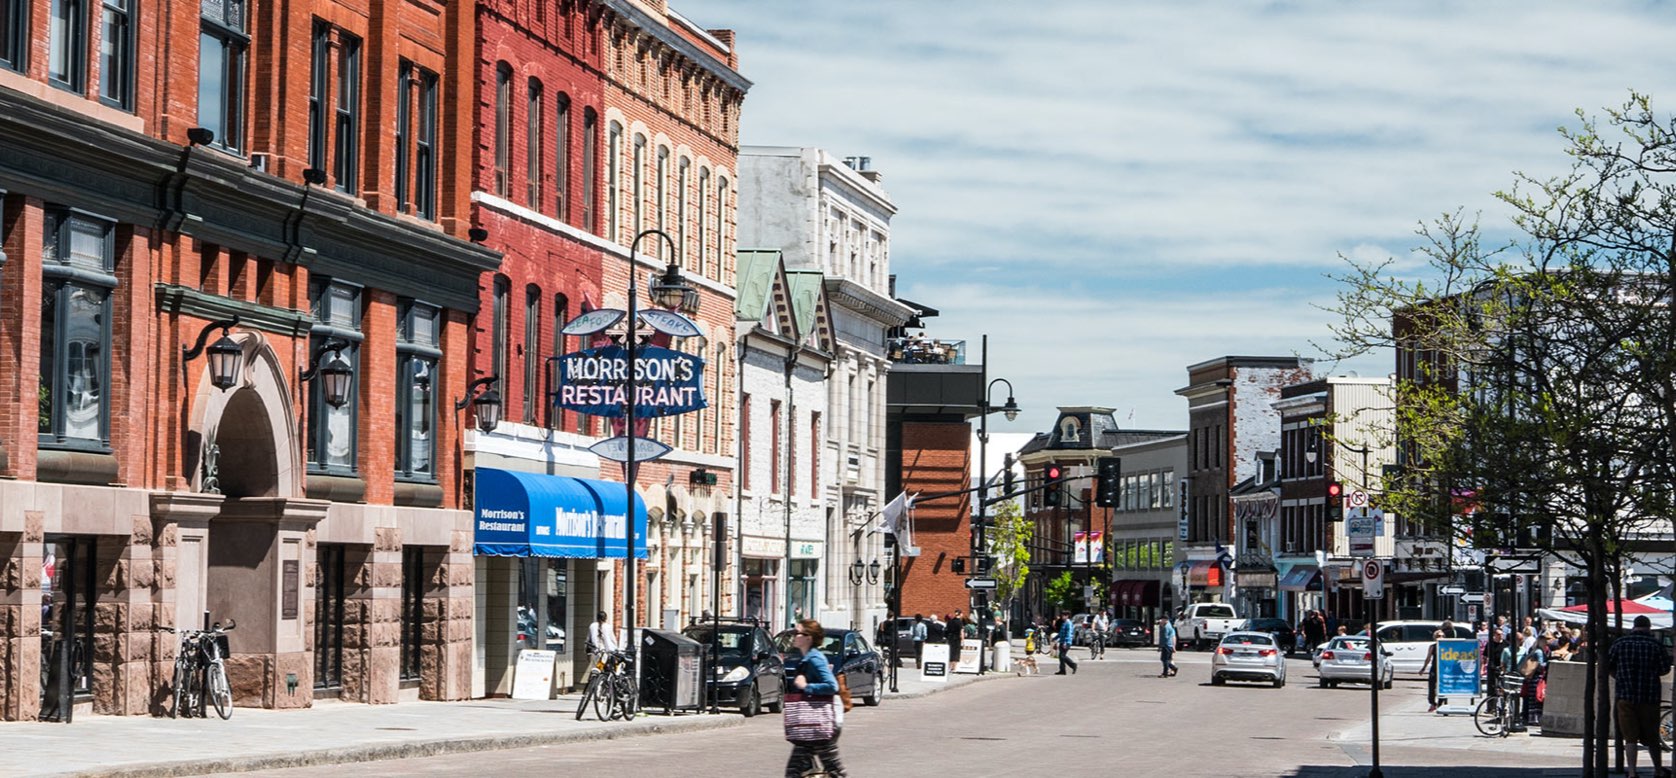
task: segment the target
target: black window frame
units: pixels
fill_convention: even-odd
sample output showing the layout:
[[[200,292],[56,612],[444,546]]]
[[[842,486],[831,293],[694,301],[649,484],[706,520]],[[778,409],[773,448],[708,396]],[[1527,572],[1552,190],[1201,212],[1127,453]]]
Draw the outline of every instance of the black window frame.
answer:
[[[571,127],[571,101],[568,95],[562,91],[555,94],[555,121],[554,182],[555,202],[554,213],[562,223],[573,223],[570,211],[573,204],[570,189],[571,179],[569,168],[571,157],[572,132]]]
[[[501,197],[510,197],[511,185],[511,130],[512,112],[511,108],[512,72],[510,65],[503,61],[496,64],[494,145],[493,149],[493,181],[494,193]]]
[[[318,690],[340,689],[343,681],[344,625],[346,614],[346,582],[345,545],[332,543],[319,543],[316,550],[316,562],[314,632],[314,688]]]
[[[413,191],[416,211],[419,216],[428,220],[435,220],[437,216],[437,166],[438,90],[439,78],[437,74],[422,67],[417,69],[419,74],[419,125],[415,142],[414,170],[415,178]]]
[[[216,134],[209,145],[236,154],[243,154],[245,113],[243,104],[246,92],[245,83],[250,38],[245,32],[245,0],[201,0],[200,11],[199,94],[198,118],[199,126],[211,129]],[[221,77],[221,97],[222,115],[207,123],[203,111],[205,47],[211,40],[220,45],[224,55]],[[204,13],[213,2],[218,4],[220,15],[213,17]]]
[[[544,89],[541,80],[531,77],[526,84],[526,153],[525,186],[526,203],[531,210],[538,212],[542,211],[542,184],[544,157],[541,150],[545,128]]]
[[[309,382],[309,409],[305,458],[307,472],[311,474],[354,476],[358,473],[359,457],[358,418],[360,410],[360,373],[359,350],[365,337],[359,328],[365,305],[365,289],[357,284],[321,276],[310,279],[310,299],[313,322],[310,331],[310,353],[316,352],[327,339],[335,338],[349,343],[338,354],[351,368],[349,401],[341,408],[332,408],[326,401],[323,381],[318,378]],[[334,413],[348,413],[349,464],[326,462],[324,426]],[[352,309],[340,319],[353,323],[353,328],[334,322],[336,318],[331,291],[336,289],[352,292],[351,298],[346,302]]]
[[[551,350],[552,355],[561,355],[567,353],[565,349],[566,336],[563,332],[563,327],[568,323],[569,303],[567,295],[560,293],[553,296],[552,301],[551,319],[553,324]],[[545,412],[548,419],[548,429],[564,429],[565,411],[556,404],[554,397],[548,396],[543,399]],[[543,363],[548,371],[556,370],[556,363],[548,363],[545,359]],[[550,381],[548,387],[556,388],[556,381]]]
[[[425,548],[421,546],[404,546],[402,550],[402,579],[400,629],[400,660],[398,670],[398,681],[405,683],[418,682],[421,678],[422,658],[424,645],[423,632],[427,566]]]
[[[493,282],[493,295],[491,317],[491,336],[492,340],[491,361],[491,374],[500,379],[504,388],[506,380],[509,328],[510,279],[502,275],[495,275]]]
[[[437,445],[439,386],[443,318],[441,308],[421,301],[404,299],[398,305],[396,436],[395,479],[406,482],[433,483],[438,482]],[[415,467],[413,425],[415,417],[420,417],[429,433],[424,443],[427,449],[424,467]],[[418,326],[425,319],[431,320],[428,341]],[[429,393],[422,400],[416,393],[422,390]]]
[[[79,94],[85,89],[88,36],[88,9],[84,0],[48,0],[47,80],[52,86]],[[67,72],[55,74],[54,69],[60,65],[60,59]],[[61,20],[65,27],[59,27]]]
[[[120,285],[116,273],[116,221],[95,214],[61,206],[48,206],[42,245],[42,314],[40,384],[45,393],[40,401],[51,406],[38,416],[37,438],[40,448],[110,452],[110,404],[113,296]],[[76,290],[97,290],[102,293],[102,322],[99,334],[101,346],[95,368],[99,388],[97,434],[94,438],[72,436],[66,433],[68,388],[72,383],[68,331],[71,325],[70,303]],[[77,266],[63,257],[78,226],[99,230],[103,242],[100,268]]]
[[[413,140],[412,125],[412,106],[418,83],[414,76],[414,64],[403,58],[398,65],[394,168],[394,194],[397,211],[405,211],[411,204],[410,176],[412,172],[409,145]]]
[[[308,101],[308,139],[307,159],[309,167],[325,172],[326,168],[326,150],[328,146],[328,125],[326,119],[326,107],[329,96],[330,84],[329,78],[331,25],[323,20],[314,19],[311,35],[311,68]]]
[[[0,0],[0,67],[19,72],[26,72],[28,63],[31,1],[27,0]]]
[[[620,241],[621,224],[620,203],[621,178],[620,173],[623,127],[620,123],[613,121],[608,125],[606,153],[608,157],[606,166],[607,182],[606,223],[608,240]]]
[[[99,100],[103,104],[130,112],[134,111],[135,55],[135,20],[138,16],[138,0],[101,0],[101,36]]]
[[[542,292],[538,286],[530,285],[526,287],[524,317],[524,337],[523,346],[524,360],[522,381],[523,399],[523,420],[532,425],[538,422],[540,387],[540,370],[542,362],[540,336]]]
[[[353,194],[358,191],[360,109],[362,88],[361,69],[362,42],[360,38],[340,30],[338,46],[339,57],[333,113],[334,155],[333,186],[342,193]]]
[[[644,212],[646,194],[644,190],[646,157],[649,145],[646,136],[641,133],[635,133],[632,140],[631,162],[633,167],[630,178],[632,190],[632,205],[633,223],[629,240],[645,229]],[[625,243],[629,241],[619,241]]]
[[[582,215],[583,226],[588,232],[597,234],[600,228],[597,219],[597,203],[598,137],[598,114],[592,107],[584,108],[583,122]]]

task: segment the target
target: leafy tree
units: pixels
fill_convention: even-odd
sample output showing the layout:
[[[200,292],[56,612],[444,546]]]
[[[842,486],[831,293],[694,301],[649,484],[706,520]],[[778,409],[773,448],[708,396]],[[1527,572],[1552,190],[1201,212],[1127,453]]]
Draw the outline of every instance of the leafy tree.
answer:
[[[1585,569],[1591,650],[1585,721],[1585,775],[1605,776],[1608,747],[1607,668],[1597,660],[1607,642],[1606,603],[1621,574],[1630,538],[1670,527],[1676,464],[1676,249],[1676,122],[1656,114],[1645,96],[1633,94],[1601,122],[1578,113],[1579,127],[1561,130],[1573,165],[1567,174],[1546,180],[1519,175],[1513,188],[1496,196],[1514,209],[1518,236],[1504,245],[1486,247],[1481,229],[1456,212],[1420,228],[1426,278],[1405,277],[1398,262],[1351,263],[1338,300],[1340,356],[1394,346],[1399,365],[1414,365],[1399,382],[1394,434],[1403,467],[1401,477],[1387,480],[1383,504],[1447,539],[1470,539],[1478,548],[1532,547]]]
[[[1046,584],[1043,591],[1043,599],[1057,611],[1069,610],[1076,595],[1077,586],[1070,571],[1066,570]]]
[[[1005,603],[1010,601],[1022,590],[1029,573],[1030,548],[1034,538],[1034,523],[1023,516],[1016,502],[1009,500],[997,504],[987,538],[994,561],[993,576],[996,581],[996,597],[999,602]]]

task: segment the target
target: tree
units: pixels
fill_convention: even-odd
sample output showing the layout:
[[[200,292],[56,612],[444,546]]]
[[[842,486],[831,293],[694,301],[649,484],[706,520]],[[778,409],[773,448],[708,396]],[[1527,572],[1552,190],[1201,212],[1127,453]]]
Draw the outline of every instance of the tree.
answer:
[[[990,553],[994,559],[993,577],[996,581],[995,593],[999,602],[1009,602],[1022,590],[1029,573],[1030,548],[1034,537],[1034,523],[1023,516],[1016,502],[1007,499],[997,505],[988,534]]]
[[[1676,453],[1676,244],[1676,121],[1655,115],[1646,97],[1634,94],[1602,122],[1578,114],[1579,127],[1560,130],[1573,164],[1568,174],[1547,180],[1519,175],[1513,188],[1496,196],[1513,208],[1517,236],[1502,246],[1486,247],[1480,228],[1455,212],[1419,229],[1429,278],[1399,278],[1395,261],[1351,263],[1337,304],[1339,356],[1394,346],[1399,366],[1394,434],[1403,473],[1387,483],[1384,505],[1442,536],[1490,549],[1510,546],[1510,537],[1586,570],[1591,662],[1585,719],[1585,775],[1605,776],[1608,739],[1607,667],[1597,661],[1607,643],[1606,602],[1619,580],[1630,538],[1670,526]]]

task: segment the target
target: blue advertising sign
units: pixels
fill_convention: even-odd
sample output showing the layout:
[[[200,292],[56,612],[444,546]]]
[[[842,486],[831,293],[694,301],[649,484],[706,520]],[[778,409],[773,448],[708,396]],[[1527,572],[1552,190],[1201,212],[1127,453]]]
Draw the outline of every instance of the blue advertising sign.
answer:
[[[1445,639],[1436,642],[1437,671],[1437,697],[1455,699],[1481,696],[1479,664],[1479,646],[1475,639]]]
[[[475,469],[474,555],[494,556],[620,559],[625,556],[629,510],[624,484],[590,479],[510,471],[481,467]],[[636,494],[632,513],[636,558],[646,559],[647,512],[645,502]]]
[[[694,355],[661,347],[643,346],[636,349],[634,377],[637,418],[672,416],[699,410],[708,406],[703,389],[703,359]],[[626,349],[615,344],[566,354],[560,357],[558,388],[553,399],[556,404],[565,409],[597,416],[620,417],[624,415],[624,383],[628,373]]]

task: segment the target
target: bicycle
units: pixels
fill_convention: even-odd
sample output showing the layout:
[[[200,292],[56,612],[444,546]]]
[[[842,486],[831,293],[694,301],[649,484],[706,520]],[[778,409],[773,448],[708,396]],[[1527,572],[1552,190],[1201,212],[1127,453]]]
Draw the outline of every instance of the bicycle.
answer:
[[[593,669],[575,714],[576,720],[581,720],[590,706],[600,721],[621,719],[630,720],[634,717],[637,706],[638,691],[633,675],[633,656],[623,651],[596,652]]]
[[[164,627],[165,631],[181,635],[181,641],[175,664],[174,683],[170,716],[174,718],[196,715],[201,718],[206,716],[208,706],[212,705],[220,718],[227,721],[232,715],[233,701],[224,661],[228,653],[227,632],[236,627],[236,621],[230,620],[224,628],[218,621],[208,630],[180,630]]]
[[[1662,748],[1668,753],[1676,753],[1671,750],[1676,746],[1676,720],[1673,720],[1673,709],[1670,703],[1661,705],[1661,714],[1659,726],[1659,736]]]
[[[1501,687],[1496,689],[1482,700],[1474,710],[1473,718],[1476,727],[1483,735],[1491,737],[1506,737],[1514,727],[1518,706],[1516,701],[1523,681],[1515,675],[1511,679],[1503,675]]]

